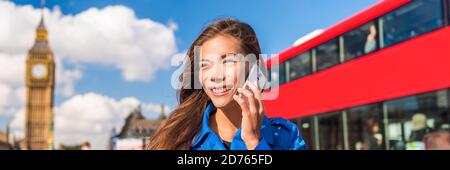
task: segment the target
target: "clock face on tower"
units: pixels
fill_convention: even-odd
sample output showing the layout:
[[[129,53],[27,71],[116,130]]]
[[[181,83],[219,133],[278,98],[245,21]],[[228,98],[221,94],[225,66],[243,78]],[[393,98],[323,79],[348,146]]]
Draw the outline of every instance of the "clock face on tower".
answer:
[[[34,64],[31,69],[32,77],[36,79],[41,79],[46,77],[47,75],[47,69],[46,65],[40,63],[38,64]]]

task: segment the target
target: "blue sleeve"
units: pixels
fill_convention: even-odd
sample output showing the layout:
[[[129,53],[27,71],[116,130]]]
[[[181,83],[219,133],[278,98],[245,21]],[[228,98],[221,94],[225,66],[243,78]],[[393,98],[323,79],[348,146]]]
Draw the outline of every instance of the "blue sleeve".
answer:
[[[294,125],[292,128],[293,131],[292,131],[291,135],[290,144],[288,149],[291,150],[306,150],[307,148],[307,146],[305,142],[301,136],[300,132],[297,127],[297,126]]]
[[[255,150],[272,150],[272,149],[263,137],[262,137],[259,143],[255,148]]]
[[[288,150],[306,150],[307,148],[307,146],[305,142],[301,136],[299,131],[297,127],[295,126],[292,128],[296,130],[292,131],[290,139],[290,145],[285,149]],[[263,137],[255,148],[255,150],[273,150]]]

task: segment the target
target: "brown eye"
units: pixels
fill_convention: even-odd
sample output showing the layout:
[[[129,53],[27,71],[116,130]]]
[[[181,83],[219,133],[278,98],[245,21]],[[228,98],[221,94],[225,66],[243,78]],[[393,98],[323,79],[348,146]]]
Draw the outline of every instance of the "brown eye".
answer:
[[[233,59],[226,59],[222,62],[225,64],[232,64],[237,63],[237,61]]]
[[[205,62],[201,62],[203,63],[200,63],[200,66],[201,68],[208,67],[209,64]]]

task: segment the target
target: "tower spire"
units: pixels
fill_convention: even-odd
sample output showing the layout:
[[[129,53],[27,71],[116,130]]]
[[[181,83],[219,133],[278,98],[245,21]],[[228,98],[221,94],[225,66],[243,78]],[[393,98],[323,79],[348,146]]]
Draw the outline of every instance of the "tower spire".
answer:
[[[41,20],[36,30],[36,36],[35,43],[28,52],[28,57],[26,61],[26,84],[26,96],[25,104],[34,107],[27,107],[25,110],[25,137],[24,144],[26,149],[54,149],[54,138],[53,134],[54,128],[53,106],[55,77],[55,65],[52,52],[49,46],[48,39],[48,33],[45,27],[44,18],[45,0],[40,0],[42,13],[41,14]]]
[[[45,0],[40,0],[41,4],[41,9],[44,9],[45,5],[46,0],[45,2]]]
[[[40,0],[41,4],[41,18],[38,26],[36,32],[37,30],[37,36],[36,40],[39,41],[47,41],[47,31],[45,27],[44,18],[45,1],[46,0]]]
[[[44,16],[45,2],[47,1],[43,0],[40,0],[41,10],[41,20],[43,20]]]
[[[161,110],[160,114],[158,118],[159,120],[163,120],[166,119],[165,112],[165,105],[163,104],[160,105]]]

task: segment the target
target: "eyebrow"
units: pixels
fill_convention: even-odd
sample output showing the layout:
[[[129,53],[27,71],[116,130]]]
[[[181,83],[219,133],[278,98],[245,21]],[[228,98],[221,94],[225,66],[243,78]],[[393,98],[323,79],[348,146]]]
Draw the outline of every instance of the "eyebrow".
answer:
[[[222,59],[226,58],[231,55],[234,56],[238,55],[235,53],[230,52],[232,53],[227,53],[220,56],[221,60]],[[209,61],[211,60],[207,59],[202,58],[200,61],[202,62],[203,61]]]
[[[229,53],[224,54],[220,57],[223,59],[231,55],[234,57],[236,56],[236,54],[231,52]]]
[[[222,59],[226,58],[230,55],[236,56],[238,54],[234,53],[227,53],[220,56],[221,60]],[[209,62],[209,59],[202,58],[201,60],[200,58],[200,62]]]

